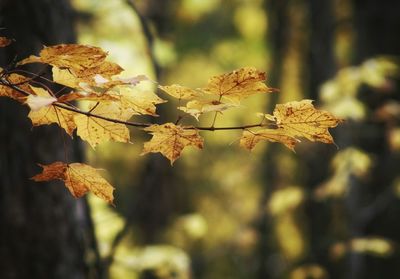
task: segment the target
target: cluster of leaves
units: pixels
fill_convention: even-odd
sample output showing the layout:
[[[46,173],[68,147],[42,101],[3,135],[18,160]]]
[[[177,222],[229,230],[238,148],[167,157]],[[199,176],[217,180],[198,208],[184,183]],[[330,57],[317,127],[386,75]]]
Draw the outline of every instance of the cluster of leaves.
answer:
[[[270,93],[276,90],[267,86],[264,82],[266,78],[265,73],[251,67],[242,68],[229,73],[211,77],[204,88],[192,89],[177,84],[157,87],[180,101],[178,109],[198,120],[201,115],[210,112],[215,114],[213,123],[208,127],[180,125],[181,116],[175,123],[165,123],[161,125],[129,121],[133,115],[145,115],[156,116],[156,105],[166,102],[153,92],[139,90],[137,84],[149,79],[142,75],[129,78],[122,78],[118,75],[124,70],[118,65],[106,60],[107,53],[97,47],[73,44],[62,44],[43,48],[38,56],[31,56],[19,62],[17,66],[33,63],[49,64],[52,69],[52,83],[61,85],[69,89],[67,93],[61,95],[35,80],[36,76],[24,71],[1,69],[0,82],[0,95],[14,99],[30,107],[29,117],[34,126],[46,125],[54,123],[60,126],[71,138],[76,130],[76,134],[94,148],[99,144],[110,140],[120,142],[130,143],[130,134],[127,126],[139,127],[152,135],[151,140],[145,143],[142,154],[159,152],[170,160],[171,164],[179,157],[186,146],[193,146],[203,149],[203,138],[199,135],[199,131],[209,131],[238,129],[244,130],[239,145],[251,151],[259,141],[264,140],[281,143],[293,150],[300,138],[327,143],[334,143],[328,129],[336,126],[342,121],[328,112],[315,109],[311,100],[305,100],[276,105],[272,115],[260,113],[261,121],[256,124],[233,127],[214,127],[217,114],[230,108],[239,106],[242,100],[256,93]],[[84,164],[55,162],[49,165],[44,165],[42,173],[32,177],[36,181],[45,181],[56,179],[63,180],[73,196],[80,197],[88,191],[113,204],[113,187],[99,175],[96,169]],[[89,104],[86,110],[77,107],[74,101],[85,101]],[[3,37],[0,41],[3,48],[12,42]]]

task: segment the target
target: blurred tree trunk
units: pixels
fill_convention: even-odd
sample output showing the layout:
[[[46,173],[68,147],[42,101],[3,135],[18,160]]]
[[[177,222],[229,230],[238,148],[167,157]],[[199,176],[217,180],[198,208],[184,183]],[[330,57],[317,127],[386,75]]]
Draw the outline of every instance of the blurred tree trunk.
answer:
[[[95,245],[88,208],[85,199],[75,200],[60,182],[45,183],[36,183],[29,179],[40,171],[37,163],[47,164],[59,160],[64,161],[63,131],[54,125],[43,127],[33,128],[27,116],[27,108],[9,99],[1,98],[0,103],[0,216],[0,278],[8,279],[19,278],[52,278],[63,279],[98,278],[94,267],[96,263],[96,249],[92,249]],[[16,40],[13,44],[0,50],[0,60],[2,68],[15,59],[19,60],[31,54],[37,54],[43,45],[74,42],[73,12],[67,0],[2,0],[0,4],[0,25],[2,34]],[[82,161],[79,144],[64,135],[69,161]]]
[[[322,84],[333,77],[337,70],[334,54],[335,39],[335,18],[332,0],[310,0],[309,5],[310,31],[308,64],[304,66],[304,71],[309,71],[309,77],[308,81],[309,87],[308,93],[303,97],[314,100],[317,107],[320,88]],[[312,197],[306,201],[305,207],[305,211],[308,223],[307,228],[307,237],[309,241],[309,250],[307,254],[307,262],[320,265],[324,268],[332,271],[329,260],[328,245],[327,239],[332,237],[329,224],[330,220],[330,209],[326,203],[320,203],[314,200]],[[312,194],[319,185],[328,177],[330,160],[337,150],[334,146],[316,143],[303,152],[299,151],[299,164],[302,165],[305,172],[303,183],[306,188],[308,193]]]
[[[273,100],[268,111],[273,110],[275,104],[305,98],[317,100],[319,89],[322,83],[332,77],[336,70],[333,48],[334,44],[334,24],[333,5],[331,0],[313,0],[309,1],[291,0],[282,1],[270,0],[266,6],[269,16],[269,42],[271,43],[272,65],[267,65],[271,68],[270,75],[270,83],[281,88],[281,93],[276,95],[277,100]],[[280,259],[275,252],[281,249],[272,243],[272,231],[277,224],[266,219],[276,219],[281,217],[265,216],[260,230],[262,243],[260,247],[260,268],[258,278],[281,278],[282,274],[287,274],[302,263],[327,265],[327,249],[323,235],[329,235],[327,223],[327,207],[317,203],[311,199],[307,199],[303,208],[296,211],[302,214],[293,213],[294,225],[302,236],[303,253],[291,259]],[[315,143],[312,147],[300,145],[295,156],[278,145],[270,145],[264,156],[263,170],[265,187],[263,204],[270,199],[272,193],[285,187],[294,185],[303,186],[305,194],[312,193],[314,188],[327,176],[329,160],[334,150],[329,146]],[[275,238],[283,237],[275,234]]]
[[[138,179],[131,188],[132,201],[127,209],[126,216],[127,221],[124,227],[114,240],[113,247],[116,247],[122,239],[129,231],[133,225],[136,229],[137,235],[135,235],[140,244],[153,244],[157,242],[161,231],[168,223],[169,219],[175,208],[174,195],[177,189],[175,181],[174,172],[167,160],[159,154],[148,154],[143,170]],[[163,30],[168,24],[168,9],[169,1],[163,0],[156,0],[139,2],[131,0],[127,0],[128,5],[134,10],[140,20],[142,31],[147,42],[148,51],[156,78],[159,82],[162,75],[162,70],[155,59],[153,51],[155,36],[158,35],[162,36]],[[157,123],[165,123],[165,116],[169,113],[167,109],[160,107],[156,109],[160,117],[154,120],[148,120]],[[154,24],[154,31],[149,27]]]
[[[267,151],[263,157],[262,169],[260,171],[262,174],[264,188],[260,205],[260,215],[257,227],[260,237],[260,241],[257,252],[258,266],[256,277],[261,279],[270,278],[279,278],[282,274],[284,268],[282,264],[282,259],[278,254],[279,249],[274,234],[274,223],[272,219],[265,210],[266,206],[273,192],[282,185],[282,179],[277,162],[281,152],[280,146],[275,145],[269,145]],[[266,65],[271,69],[269,72],[269,83],[275,87],[280,87],[282,81],[283,63],[286,53],[286,47],[288,43],[291,26],[288,19],[289,13],[289,5],[294,2],[290,0],[281,1],[277,0],[266,1],[266,8],[268,15],[269,25],[268,41],[270,44],[271,65]],[[278,94],[274,94],[271,98],[270,104],[266,111],[272,111],[275,105],[278,101]]]
[[[398,167],[400,163],[399,155],[393,152],[388,143],[387,134],[389,123],[377,120],[372,113],[388,101],[399,101],[399,81],[397,80],[393,87],[383,93],[367,87],[362,87],[359,93],[359,98],[363,101],[370,113],[370,117],[362,124],[351,124],[347,132],[352,141],[347,144],[353,144],[370,154],[374,160],[374,165],[365,181],[353,179],[347,200],[347,204],[350,212],[350,227],[352,237],[381,236],[399,244],[400,239],[400,226],[398,220],[400,212],[400,202],[395,196],[392,188],[395,180],[398,176]],[[382,1],[370,0],[353,0],[356,37],[355,56],[355,63],[358,64],[377,55],[400,55],[400,37],[392,33],[400,28],[400,18],[398,12],[400,8],[400,2],[393,0]],[[398,252],[385,258],[356,253],[351,255],[349,264],[351,271],[349,275],[350,279],[397,278],[400,273],[400,253]],[[359,131],[358,135],[353,131]]]

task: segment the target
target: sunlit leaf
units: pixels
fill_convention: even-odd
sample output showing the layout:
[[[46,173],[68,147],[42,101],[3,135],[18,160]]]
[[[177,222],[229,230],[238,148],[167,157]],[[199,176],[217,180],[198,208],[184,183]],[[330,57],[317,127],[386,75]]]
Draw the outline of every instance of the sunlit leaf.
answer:
[[[203,140],[196,129],[185,129],[181,126],[171,123],[167,123],[162,125],[153,125],[149,127],[144,129],[152,134],[152,139],[144,144],[144,148],[142,154],[146,154],[150,152],[155,153],[159,152],[161,153],[170,160],[171,164],[180,156],[183,149],[187,146],[194,146],[200,149],[204,148],[203,147]]]
[[[73,117],[77,127],[77,133],[82,139],[86,141],[94,148],[99,144],[111,140],[128,143],[130,140],[130,136],[129,131],[125,124],[117,123],[92,116],[82,114],[78,114]],[[93,105],[90,110],[91,113],[98,116],[125,121],[131,117],[132,113],[121,109],[121,107],[111,101],[110,103],[98,103]]]
[[[48,181],[57,179],[64,181],[65,185],[74,197],[78,198],[81,197],[89,191],[93,192],[95,195],[113,205],[113,194],[114,188],[102,177],[98,174],[98,170],[86,164],[76,163],[67,164],[60,162],[56,162],[49,165],[41,165],[43,172],[31,178],[35,181]]]
[[[148,115],[157,116],[156,111],[156,105],[166,102],[166,101],[157,96],[154,92],[148,91],[139,90],[133,87],[127,86],[119,86],[110,91],[105,94],[114,98],[119,101],[121,106],[123,110],[131,110],[133,114]]]
[[[120,73],[123,69],[119,65],[104,60],[108,54],[100,48],[91,46],[74,44],[61,44],[41,49],[40,56],[31,56],[18,63],[22,65],[29,63],[45,63],[58,68],[53,71],[53,77],[56,82],[62,84],[69,86],[75,86],[80,82],[85,81],[89,83],[94,82],[94,75],[100,75],[109,78]]]
[[[45,89],[41,88],[31,87],[31,88],[36,95],[32,95],[28,96],[28,101],[33,98],[36,103],[37,98],[41,98],[46,102],[50,104],[46,105],[42,105],[45,103],[41,102],[41,106],[38,106],[37,109],[33,109],[29,112],[28,116],[31,120],[34,126],[44,125],[48,125],[54,123],[58,124],[61,127],[71,136],[76,127],[75,123],[73,118],[76,113],[56,106],[50,105],[57,100],[48,93]]]
[[[199,97],[200,93],[197,91],[193,89],[179,85],[175,84],[168,86],[160,86],[158,87],[166,93],[178,99],[187,100],[193,99],[194,98]]]
[[[325,143],[333,143],[333,139],[327,128],[336,127],[342,120],[337,118],[329,112],[315,109],[312,104],[312,100],[303,100],[301,101],[297,101],[276,105],[275,109],[273,113],[278,127],[289,136],[296,137],[303,137],[311,141],[319,141]]]
[[[107,55],[101,48],[92,46],[73,44],[61,44],[43,48],[40,52],[39,57],[33,55],[25,59],[20,62],[21,65],[29,63],[37,63],[37,62],[49,64],[61,68],[67,68],[74,72],[80,72],[85,70],[89,68],[96,67],[102,63],[105,59]]]
[[[79,88],[80,79],[73,75],[69,69],[61,68],[54,66],[53,65],[52,71],[53,81],[59,84],[67,86],[73,88]]]
[[[227,109],[239,106],[236,104],[230,103],[226,103],[216,100],[212,101],[204,100],[192,100],[194,101],[190,101],[183,107],[179,107],[177,108],[191,115],[197,119],[199,118],[199,116],[205,113],[210,112],[221,112]]]
[[[283,144],[289,148],[289,149],[294,150],[295,145],[300,141],[293,137],[286,134],[284,130],[280,129],[264,129],[256,131],[250,131],[246,130],[244,131],[240,140],[240,146],[241,146],[251,151],[256,145],[258,143],[263,140],[267,140],[273,142],[279,142]]]
[[[205,93],[216,95],[220,97],[220,98],[224,97],[229,99],[234,102],[238,102],[243,99],[257,93],[265,93],[272,92],[275,90],[269,87],[263,82],[267,79],[265,73],[251,67],[245,67],[232,72],[216,76],[210,78],[206,87],[202,89]]]

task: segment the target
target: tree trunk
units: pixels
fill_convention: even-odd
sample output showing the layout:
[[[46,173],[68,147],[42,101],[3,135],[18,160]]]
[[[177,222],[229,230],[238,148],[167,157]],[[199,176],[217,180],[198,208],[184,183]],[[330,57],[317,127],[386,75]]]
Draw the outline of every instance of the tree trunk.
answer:
[[[85,200],[75,200],[61,183],[55,182],[37,184],[29,178],[41,171],[37,163],[46,164],[59,160],[65,161],[64,153],[67,153],[70,161],[78,161],[82,159],[78,144],[70,140],[66,134],[54,125],[43,127],[33,128],[27,116],[27,108],[9,99],[0,98],[0,209],[0,278],[56,278],[60,279],[83,278],[95,278],[96,274],[93,268],[95,261],[87,257],[94,240],[90,224],[90,218]],[[75,35],[73,25],[73,12],[68,2],[63,0],[2,0],[0,4],[0,24],[3,35],[16,40],[13,44],[0,50],[1,67],[4,67],[15,59],[19,60],[31,54],[37,54],[43,45],[75,42]]]
[[[378,236],[386,238],[397,244],[400,240],[400,226],[397,219],[400,213],[400,202],[394,195],[392,188],[395,180],[398,176],[398,168],[400,161],[399,155],[391,151],[387,138],[388,123],[377,120],[373,117],[369,117],[363,124],[352,124],[347,132],[354,141],[350,142],[365,151],[374,159],[374,165],[365,181],[353,179],[347,201],[348,206],[351,213],[350,224],[352,237],[361,237]],[[367,1],[353,0],[356,37],[355,60],[357,64],[379,55],[391,55],[396,56],[400,55],[400,38],[395,33],[400,27],[400,18],[398,14],[400,7],[400,2],[394,0],[386,1],[367,0]],[[349,277],[353,279],[386,278],[397,278],[400,273],[400,256],[398,252],[386,257],[375,257],[364,254],[355,253],[351,255],[349,263],[350,270]],[[397,79],[393,88],[384,94],[367,87],[362,87],[359,93],[360,98],[372,113],[386,102],[391,101],[399,101],[399,83]],[[361,131],[357,136],[353,131]]]

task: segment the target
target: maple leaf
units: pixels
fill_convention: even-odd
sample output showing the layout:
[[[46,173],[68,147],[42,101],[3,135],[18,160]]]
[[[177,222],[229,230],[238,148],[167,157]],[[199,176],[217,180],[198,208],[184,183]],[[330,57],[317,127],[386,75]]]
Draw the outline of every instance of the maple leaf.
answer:
[[[75,88],[79,82],[83,82],[94,83],[94,75],[101,75],[108,78],[115,75],[119,74],[123,69],[118,65],[116,63],[105,61],[107,54],[101,48],[92,46],[73,44],[62,44],[43,48],[38,56],[31,56],[17,63],[20,65],[31,63],[43,63],[51,65],[56,68],[53,72],[53,79],[55,82]]]
[[[167,102],[156,95],[156,94],[150,91],[143,91],[130,86],[118,86],[105,94],[119,100],[122,109],[127,110],[131,110],[133,114],[146,115],[158,116],[156,113],[156,105]]]
[[[61,69],[57,67],[53,66],[52,72],[53,74],[53,81],[60,84],[76,89],[90,92],[103,93],[108,89],[114,86],[122,84],[126,84],[130,81],[121,80],[112,81],[108,79],[106,79],[119,73],[120,69],[114,67],[120,67],[113,63],[106,61],[102,63],[102,73],[98,67],[90,68],[83,72],[74,73],[68,69]],[[134,84],[132,80],[132,82],[128,84]],[[107,78],[103,77],[104,74]]]
[[[182,99],[189,100],[197,97],[201,94],[197,91],[193,89],[179,85],[175,84],[167,86],[160,86],[158,87],[166,93],[180,100],[184,100]]]
[[[79,88],[79,83],[82,81],[79,79],[74,75],[73,75],[69,69],[62,69],[58,67],[54,66],[53,65],[52,71],[53,81],[59,84],[67,86],[73,88]]]
[[[74,163],[68,164],[61,162],[55,162],[49,165],[40,165],[43,169],[41,173],[32,177],[33,180],[38,182],[54,180],[56,179],[64,181],[65,185],[74,197],[78,198],[81,197],[89,191],[91,191],[100,198],[113,205],[113,194],[114,188],[102,177],[98,174],[98,170],[88,165],[80,163]]]
[[[182,126],[171,123],[167,123],[162,125],[152,125],[144,129],[152,134],[152,139],[144,144],[144,148],[141,156],[150,152],[155,153],[159,152],[169,159],[172,165],[176,159],[180,156],[183,149],[187,146],[194,146],[200,149],[204,148],[203,147],[203,140],[198,133],[197,129],[184,129]]]
[[[63,95],[58,98],[59,103],[60,102],[68,102],[77,100],[88,101],[101,101],[101,102],[118,101],[119,103],[119,98],[113,96],[109,94],[100,94],[92,92],[78,91],[73,91],[71,92]]]
[[[53,106],[44,107],[37,111],[31,111],[28,115],[32,122],[32,126],[48,125],[54,123],[58,124],[61,128],[62,127],[72,138],[73,132],[76,128],[76,125],[74,121],[74,117],[76,113],[68,110],[57,107],[52,105]]]
[[[103,93],[87,92],[72,92],[68,94],[61,96],[59,99],[60,102],[64,102],[76,100],[87,100],[103,102],[108,102],[112,101],[119,106],[121,110],[126,110],[132,113],[130,115],[147,115],[158,116],[156,113],[156,105],[159,104],[164,103],[167,101],[160,98],[154,93],[150,91],[143,91],[130,86],[117,86],[111,90]]]
[[[5,37],[0,37],[0,47],[5,47],[11,44],[12,42],[12,40]]]
[[[318,110],[312,105],[312,100],[303,100],[301,101],[296,101],[283,104],[277,104],[273,112],[273,115],[276,121],[276,125],[289,136],[296,137],[303,137],[311,141],[319,141],[325,143],[333,143],[333,139],[327,128],[336,127],[342,120],[337,118],[329,112]]]
[[[31,110],[28,115],[32,122],[32,125],[36,126],[43,125],[48,125],[54,123],[58,124],[61,128],[62,127],[71,137],[76,127],[75,123],[73,118],[76,113],[50,104],[58,100],[53,97],[44,89],[31,86],[32,91],[37,95],[32,95],[28,96],[27,101],[30,106],[34,105],[34,109]],[[39,106],[36,106],[38,101],[40,102]],[[32,98],[33,100],[34,103],[32,103]]]
[[[14,85],[16,85],[21,89],[27,92],[32,93],[32,91],[28,85],[28,83],[27,82],[31,79],[24,76],[18,74],[12,73],[5,78],[9,84]],[[0,84],[0,97],[2,96],[11,98],[20,102],[22,102],[26,100],[26,96],[25,95],[10,87],[2,84]],[[0,73],[2,69],[0,67]]]
[[[262,140],[267,140],[273,142],[279,142],[283,144],[293,151],[296,144],[300,141],[293,137],[286,134],[284,130],[278,129],[264,129],[256,131],[250,131],[246,130],[244,131],[240,140],[240,146],[245,148],[251,151],[256,145],[258,143]]]
[[[101,48],[92,46],[73,44],[61,44],[43,48],[40,52],[39,57],[33,55],[19,62],[20,66],[29,63],[44,63],[64,69],[67,68],[74,72],[81,72],[89,68],[96,67],[102,63],[105,59],[107,55]]]
[[[76,114],[74,117],[74,121],[77,127],[77,133],[82,139],[86,141],[94,148],[99,144],[111,140],[128,143],[130,139],[129,131],[125,124],[117,123],[92,116],[81,114]],[[94,115],[125,121],[129,119],[132,115],[131,112],[123,109],[117,104],[113,102],[106,102],[102,103],[97,103],[93,105],[89,111]]]
[[[201,89],[206,93],[219,96],[220,100],[223,96],[236,103],[240,103],[240,100],[257,93],[264,93],[273,92],[276,90],[268,87],[263,81],[265,81],[266,77],[265,73],[258,70],[252,67],[245,67],[240,69],[239,69],[232,72],[216,76],[210,78],[206,87]]]
[[[82,78],[85,77],[92,77],[94,82],[95,82],[95,77],[96,75],[100,75],[107,78],[111,78],[113,76],[119,74],[123,71],[123,68],[117,64],[112,62],[107,61],[103,61],[102,63],[96,66],[90,68],[83,71],[79,72],[78,77]]]
[[[178,108],[186,113],[190,114],[198,120],[199,116],[203,114],[203,113],[212,112],[221,112],[227,109],[239,106],[236,104],[230,103],[226,103],[216,100],[194,100],[188,102],[185,107],[178,107]]]

